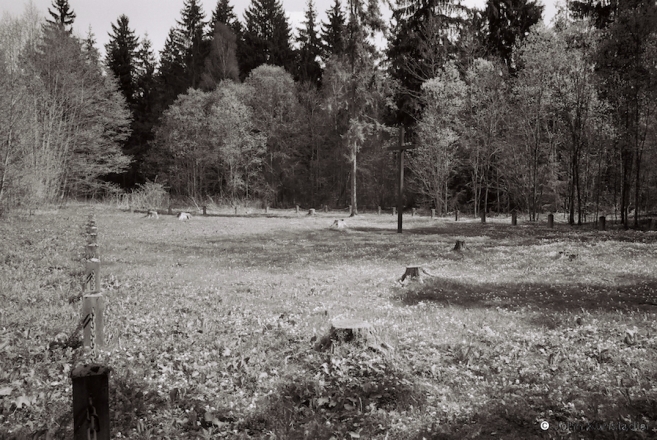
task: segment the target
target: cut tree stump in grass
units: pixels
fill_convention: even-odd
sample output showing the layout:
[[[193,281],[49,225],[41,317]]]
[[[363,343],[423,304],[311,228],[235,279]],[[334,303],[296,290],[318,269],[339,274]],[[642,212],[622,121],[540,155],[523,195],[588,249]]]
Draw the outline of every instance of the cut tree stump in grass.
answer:
[[[178,219],[182,221],[188,220],[192,218],[191,214],[184,212],[180,212],[177,216]]]
[[[466,249],[466,245],[465,241],[461,240],[456,240],[455,246],[454,246],[453,250],[456,251],[462,251]]]
[[[375,349],[380,348],[388,348],[387,345],[383,347],[376,342],[374,327],[369,323],[362,320],[351,318],[338,319],[333,320],[328,334],[322,337],[315,346],[315,350],[323,351],[329,350],[336,343],[350,343],[361,344]]]
[[[158,219],[159,217],[158,212],[155,210],[148,210],[146,217],[147,218],[151,218]]]
[[[203,206],[202,209],[203,210],[203,214],[204,216],[208,214],[207,213],[206,206]]]
[[[341,220],[335,220],[331,227],[331,228],[342,229],[346,229],[347,226],[343,219],[339,219]]]
[[[310,216],[314,216],[315,214],[315,209],[309,209],[308,215]]]
[[[326,203],[324,206],[324,212],[327,213],[328,211],[328,206]]]
[[[419,266],[408,266],[399,281],[403,283],[406,279],[413,280],[417,280],[421,282],[423,281],[422,278],[422,274],[421,267]]]
[[[110,371],[108,367],[96,364],[77,366],[71,373],[73,392],[73,411],[74,435],[73,440],[110,440],[109,386],[108,380]]]

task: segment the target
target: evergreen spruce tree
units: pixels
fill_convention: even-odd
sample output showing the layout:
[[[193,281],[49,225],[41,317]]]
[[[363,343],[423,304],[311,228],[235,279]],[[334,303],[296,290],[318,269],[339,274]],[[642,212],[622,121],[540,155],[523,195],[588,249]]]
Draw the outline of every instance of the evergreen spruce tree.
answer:
[[[297,65],[297,79],[301,81],[306,81],[318,85],[321,77],[322,71],[317,59],[322,53],[322,48],[321,41],[318,36],[317,27],[317,14],[313,0],[308,0],[303,27],[299,28],[299,34],[297,41],[299,44],[299,61]]]
[[[47,19],[47,23],[61,28],[67,30],[70,34],[72,31],[72,25],[76,16],[76,15],[70,7],[68,0],[53,0],[52,5],[54,11],[49,8],[48,11],[52,19]]]
[[[528,33],[531,27],[540,21],[542,17],[544,6],[535,0],[488,0],[486,10],[489,29],[487,43],[488,55],[500,57],[512,73],[515,69],[515,64],[512,58],[512,53],[514,45],[522,40]]]
[[[129,26],[129,18],[125,15],[121,15],[117,20],[116,24],[111,24],[112,32],[109,33],[110,41],[105,45],[106,53],[106,64],[108,68],[114,75],[117,79],[120,90],[125,97],[127,102],[131,106],[135,103],[136,95],[137,71],[136,61],[137,49],[139,44],[134,32]]]
[[[182,19],[178,23],[179,31],[184,49],[184,55],[185,75],[189,87],[198,88],[201,81],[201,76],[204,69],[204,64],[209,48],[208,42],[204,32],[206,24],[205,19],[205,15],[201,7],[199,0],[186,0],[181,13]]]
[[[393,12],[393,16],[395,24],[387,51],[390,75],[398,81],[401,87],[396,97],[398,109],[397,121],[411,126],[419,116],[423,105],[420,101],[422,83],[437,76],[441,71],[446,62],[454,57],[458,50],[458,39],[453,38],[464,29],[465,8],[452,0],[416,0],[411,2],[399,1]]]
[[[82,45],[83,51],[89,63],[93,64],[98,65],[100,58],[100,54],[96,46],[97,42],[94,34],[92,30],[91,26],[89,26],[86,37],[82,41]]]
[[[221,23],[227,26],[232,30],[236,37],[240,36],[242,32],[242,26],[234,12],[234,7],[230,5],[229,0],[218,0],[216,8],[213,12],[211,21],[210,22],[210,29],[208,34],[211,38],[214,35],[216,24]]]
[[[322,23],[321,37],[324,51],[324,58],[327,59],[332,55],[340,55],[344,53],[345,47],[344,33],[346,26],[346,17],[341,4],[340,0],[334,0],[332,7],[328,10],[326,12],[328,19],[328,23]]]
[[[251,4],[245,12],[245,19],[244,46],[241,52],[240,73],[242,78],[246,77],[253,69],[263,64],[278,65],[291,72],[294,61],[294,52],[290,43],[290,37],[291,33],[289,24],[281,3],[277,0],[252,0]]]

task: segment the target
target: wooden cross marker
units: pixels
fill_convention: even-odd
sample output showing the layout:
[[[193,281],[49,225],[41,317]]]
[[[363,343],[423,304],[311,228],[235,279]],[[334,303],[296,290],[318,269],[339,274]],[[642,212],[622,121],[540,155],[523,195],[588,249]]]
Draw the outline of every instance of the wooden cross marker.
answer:
[[[399,172],[398,176],[399,180],[397,205],[398,225],[397,233],[402,233],[403,207],[404,172],[404,151],[407,150],[417,148],[417,146],[404,142],[404,138],[405,130],[403,126],[399,130],[399,145],[394,147],[388,147],[388,150],[393,151],[399,151]]]

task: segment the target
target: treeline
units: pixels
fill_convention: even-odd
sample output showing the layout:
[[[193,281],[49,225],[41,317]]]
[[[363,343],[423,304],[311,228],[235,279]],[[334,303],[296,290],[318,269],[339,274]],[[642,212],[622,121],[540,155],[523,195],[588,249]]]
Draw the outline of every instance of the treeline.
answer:
[[[82,40],[69,32],[75,16],[66,0],[54,0],[49,22],[42,24],[33,11],[2,23],[2,102],[0,200],[48,200],[56,197],[98,195],[127,190],[148,180],[164,184],[174,196],[226,201],[259,200],[274,206],[305,205],[360,206],[393,205],[396,183],[396,155],[384,148],[396,143],[398,126],[407,128],[407,140],[418,146],[408,154],[406,205],[433,207],[443,213],[457,209],[469,212],[523,210],[534,220],[541,211],[566,211],[571,223],[581,223],[613,211],[626,226],[655,207],[657,122],[657,6],[650,0],[573,1],[559,11],[549,29],[542,24],[543,5],[527,0],[488,0],[484,10],[470,9],[453,0],[398,1],[390,24],[383,22],[377,0],[335,0],[322,24],[312,1],[308,1],[304,21],[295,38],[279,0],[253,0],[240,21],[227,0],[220,0],[208,18],[197,0],[185,0],[176,26],[172,28],[157,62],[147,36],[137,38],[125,15],[113,22],[105,58],[100,61],[91,32]],[[374,43],[385,32],[388,42],[383,52]]]

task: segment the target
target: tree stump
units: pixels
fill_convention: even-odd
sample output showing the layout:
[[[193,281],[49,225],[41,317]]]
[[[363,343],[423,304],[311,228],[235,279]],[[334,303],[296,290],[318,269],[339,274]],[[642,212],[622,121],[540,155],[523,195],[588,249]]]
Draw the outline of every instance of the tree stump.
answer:
[[[458,221],[459,219],[459,211],[457,208],[455,211],[455,221]]]
[[[408,266],[399,281],[403,282],[407,279],[413,280],[416,279],[422,282],[421,268],[418,266]]]
[[[299,205],[295,205],[295,213],[298,214],[299,214]]]
[[[191,214],[184,212],[180,212],[177,216],[177,217],[179,220],[184,221],[188,220],[192,218]]]
[[[599,218],[599,222],[600,230],[605,231],[606,229],[606,217],[604,216],[600,216]]]
[[[431,210],[431,219],[434,219],[435,217],[436,211],[433,207]]]
[[[328,206],[326,203],[324,206],[324,212],[327,213],[328,211]]]
[[[465,241],[461,240],[457,240],[453,249],[453,251],[461,251],[466,249],[466,246]]]
[[[513,226],[517,226],[517,214],[516,210],[513,210],[511,213],[511,223]]]
[[[330,349],[336,343],[363,343],[369,345],[375,340],[374,335],[374,327],[366,321],[350,318],[339,319],[333,320],[328,334],[321,338],[315,346],[315,350],[324,351]]]
[[[265,214],[269,214],[269,207],[267,204],[265,207]]]
[[[309,209],[308,215],[310,216],[314,216],[315,214],[315,209]]]
[[[392,211],[392,215],[394,216],[397,215],[397,211],[396,207],[393,207]]]
[[[333,228],[340,229],[344,229],[347,227],[346,224],[343,219],[339,219],[341,220],[335,220],[331,227]]]
[[[202,207],[203,213],[204,216],[207,215],[206,207],[205,205]]]
[[[146,218],[151,218],[158,219],[159,217],[158,212],[155,210],[148,210],[147,213]]]
[[[551,212],[548,216],[548,228],[552,229],[554,226],[554,216]]]
[[[381,215],[381,206],[378,206],[377,209],[377,214],[380,215]]]
[[[416,208],[412,208],[412,217],[414,217],[417,211],[417,210]]]

